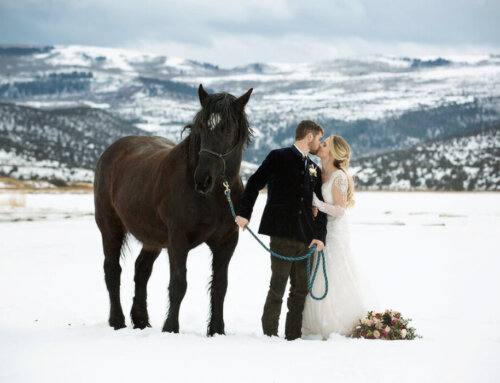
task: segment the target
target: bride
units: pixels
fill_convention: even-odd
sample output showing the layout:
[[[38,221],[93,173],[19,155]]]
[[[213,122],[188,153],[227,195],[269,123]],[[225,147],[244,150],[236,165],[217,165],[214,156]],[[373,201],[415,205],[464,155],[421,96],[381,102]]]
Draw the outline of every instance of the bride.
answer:
[[[347,336],[351,335],[354,328],[367,311],[367,303],[357,270],[351,255],[348,216],[347,208],[354,205],[353,194],[354,185],[352,177],[346,172],[350,157],[350,148],[346,141],[340,136],[332,135],[325,139],[316,155],[322,159],[322,173],[323,179],[322,192],[325,202],[320,201],[314,194],[313,205],[328,216],[325,252],[328,282],[328,294],[322,301],[313,300],[308,294],[306,301],[303,315],[302,330],[303,335],[319,335],[326,340],[332,332]],[[313,291],[316,296],[320,296],[324,290],[325,284],[323,274],[318,272]]]

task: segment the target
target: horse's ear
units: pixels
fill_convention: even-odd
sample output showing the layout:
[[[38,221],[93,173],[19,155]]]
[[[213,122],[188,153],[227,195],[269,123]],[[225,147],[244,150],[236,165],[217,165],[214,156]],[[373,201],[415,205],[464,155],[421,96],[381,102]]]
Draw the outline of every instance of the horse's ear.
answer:
[[[234,100],[232,104],[234,109],[240,112],[242,111],[249,100],[251,94],[253,90],[253,88],[250,88],[246,93],[235,100]]]
[[[208,94],[204,89],[201,83],[199,86],[198,93],[200,102],[202,107],[204,107],[206,99],[208,96]]]

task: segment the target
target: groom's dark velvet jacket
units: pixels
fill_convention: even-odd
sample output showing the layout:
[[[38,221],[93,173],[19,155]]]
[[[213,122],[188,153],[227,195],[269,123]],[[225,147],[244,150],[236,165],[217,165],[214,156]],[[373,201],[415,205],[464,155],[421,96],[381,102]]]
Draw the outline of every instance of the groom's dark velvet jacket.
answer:
[[[307,167],[300,151],[294,146],[271,151],[258,169],[248,180],[240,206],[236,214],[250,220],[255,202],[260,191],[267,183],[267,202],[262,217],[258,233],[265,235],[292,238],[308,244],[314,239],[318,239],[325,243],[326,231],[326,214],[319,212],[316,218],[313,217],[312,206],[313,191],[322,201],[321,184],[321,169],[312,161],[307,158]],[[315,177],[310,175],[309,169],[312,164],[315,168],[317,173]]]

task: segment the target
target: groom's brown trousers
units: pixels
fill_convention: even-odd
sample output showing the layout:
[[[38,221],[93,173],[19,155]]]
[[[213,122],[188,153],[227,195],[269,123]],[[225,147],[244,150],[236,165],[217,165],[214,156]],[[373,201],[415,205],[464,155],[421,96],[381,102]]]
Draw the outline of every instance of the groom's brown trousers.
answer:
[[[306,295],[308,294],[307,279],[307,259],[299,261],[288,261],[282,260],[271,255],[271,267],[272,273],[269,290],[265,304],[262,319],[262,323],[264,334],[270,336],[277,336],[278,332],[279,320],[283,297],[288,279],[290,276],[290,291],[287,304],[288,308],[285,330],[285,338],[288,340],[296,339],[301,337],[302,318]],[[293,239],[278,237],[271,237],[270,246],[271,250],[283,256],[296,258],[306,254],[309,249],[306,244]]]

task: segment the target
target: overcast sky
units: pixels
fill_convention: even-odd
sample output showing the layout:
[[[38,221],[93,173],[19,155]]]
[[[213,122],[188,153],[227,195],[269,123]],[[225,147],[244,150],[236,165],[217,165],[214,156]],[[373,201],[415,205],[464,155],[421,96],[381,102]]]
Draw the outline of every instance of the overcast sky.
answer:
[[[127,48],[208,62],[226,67],[256,62],[309,62],[341,57],[371,54],[414,55],[475,54],[500,53],[500,0],[322,0],[318,1],[280,0],[227,1],[213,0],[119,0],[0,0],[0,44],[75,44]]]

